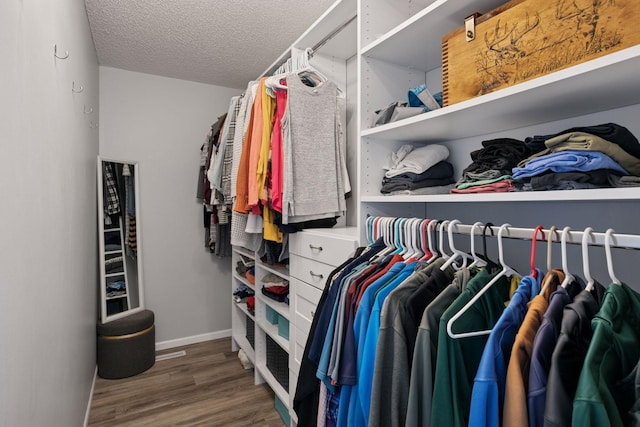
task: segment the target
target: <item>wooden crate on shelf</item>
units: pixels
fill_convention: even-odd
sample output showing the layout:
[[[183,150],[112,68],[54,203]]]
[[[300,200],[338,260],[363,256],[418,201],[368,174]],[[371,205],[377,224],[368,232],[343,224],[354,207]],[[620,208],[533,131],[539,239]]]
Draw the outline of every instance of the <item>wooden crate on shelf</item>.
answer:
[[[640,32],[636,29],[640,21],[640,3],[636,0],[513,0],[485,14],[475,17],[475,25],[465,25],[445,35],[442,42],[443,70],[443,104],[447,106],[478,96],[489,93],[620,50],[640,44]],[[473,36],[471,41],[467,41],[468,36]]]

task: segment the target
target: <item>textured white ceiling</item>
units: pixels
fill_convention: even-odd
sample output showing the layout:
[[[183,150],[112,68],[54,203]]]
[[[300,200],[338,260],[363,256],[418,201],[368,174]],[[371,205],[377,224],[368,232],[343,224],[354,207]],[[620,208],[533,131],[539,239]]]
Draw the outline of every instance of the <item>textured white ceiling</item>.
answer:
[[[100,65],[235,88],[246,87],[247,82],[259,75],[309,27],[335,0],[300,0],[85,0],[91,29]]]

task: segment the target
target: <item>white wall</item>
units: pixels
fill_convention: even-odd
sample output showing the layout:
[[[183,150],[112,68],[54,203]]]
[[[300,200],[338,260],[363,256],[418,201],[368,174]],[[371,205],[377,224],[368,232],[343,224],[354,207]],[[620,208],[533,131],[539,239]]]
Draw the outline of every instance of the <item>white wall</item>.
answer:
[[[0,307],[0,426],[78,426],[83,424],[95,368],[95,332],[97,279],[96,158],[98,151],[98,130],[89,126],[98,116],[98,67],[83,0],[36,1],[32,0],[5,0],[0,3],[0,78],[2,92],[0,99],[0,245],[1,286]],[[70,52],[67,60],[54,60],[53,43]],[[83,93],[71,94],[73,80],[85,88]],[[84,115],[84,106],[95,113]]]
[[[156,318],[156,341],[163,342],[230,329],[230,307],[231,258],[218,258],[205,250],[201,202],[195,200],[200,148],[211,125],[227,111],[230,97],[239,94],[239,90],[104,67],[100,67],[100,154],[105,157],[139,162],[142,259],[146,308],[154,311]]]

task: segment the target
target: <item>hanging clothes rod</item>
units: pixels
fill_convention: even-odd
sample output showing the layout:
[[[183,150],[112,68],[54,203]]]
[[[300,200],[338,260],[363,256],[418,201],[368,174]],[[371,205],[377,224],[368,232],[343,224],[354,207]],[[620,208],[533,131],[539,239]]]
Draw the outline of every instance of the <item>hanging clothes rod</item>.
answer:
[[[347,20],[322,39],[312,47],[311,46],[311,51],[309,55],[311,57],[323,46],[332,39],[344,29],[353,22],[357,18],[357,14],[355,14]]]
[[[640,250],[640,235],[622,234],[612,231],[610,246],[613,248]],[[532,241],[535,228],[507,227],[503,236],[504,238]],[[581,245],[584,234],[584,230],[571,230],[567,232],[566,244]],[[605,246],[606,232],[598,232],[592,231],[588,240],[589,246]],[[452,227],[452,233],[459,234],[470,235],[472,230],[472,225],[457,223]],[[536,241],[546,242],[550,229],[541,229],[544,233],[545,238],[543,238],[541,233],[536,233]],[[488,236],[495,237],[501,225],[495,225],[487,227],[494,233],[484,233]],[[476,227],[475,235],[479,237],[482,236],[482,227]],[[554,242],[560,242],[560,232],[556,231],[555,235]]]

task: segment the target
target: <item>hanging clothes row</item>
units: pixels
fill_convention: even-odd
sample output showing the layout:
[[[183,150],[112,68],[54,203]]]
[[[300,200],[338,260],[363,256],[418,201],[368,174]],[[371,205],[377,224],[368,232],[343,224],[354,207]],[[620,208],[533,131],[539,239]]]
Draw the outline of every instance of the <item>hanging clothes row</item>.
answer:
[[[231,216],[230,243],[253,250],[263,249],[268,263],[284,262],[288,257],[286,234],[310,227],[332,227],[346,211],[346,196],[351,190],[346,164],[346,147],[342,120],[346,106],[344,96],[338,86],[309,64],[309,50],[305,50],[295,62],[297,68],[290,67],[283,73],[250,82],[242,96],[232,98],[229,109],[211,155],[211,160],[203,162],[210,188],[220,195],[211,204],[222,206]]]
[[[203,201],[204,226],[205,230],[204,245],[213,253],[220,256],[230,256],[231,252],[230,237],[230,222],[229,217],[231,209],[231,203],[230,180],[223,179],[224,171],[230,170],[232,152],[230,146],[233,140],[235,128],[234,118],[238,107],[239,97],[233,97],[230,102],[229,111],[218,118],[209,131],[201,148],[200,165],[197,193],[197,198]]]
[[[640,402],[638,366],[640,358],[640,295],[614,275],[611,246],[640,249],[640,236],[586,231],[554,230],[516,228],[504,223],[497,232],[499,263],[475,252],[474,237],[483,224],[465,225],[450,221],[371,217],[366,220],[369,243],[331,273],[315,313],[301,366],[294,401],[299,426],[589,426],[636,426],[640,420]],[[506,263],[502,240],[508,238],[532,240],[531,271],[523,277]],[[590,276],[588,248],[593,245],[605,247],[611,285],[605,288]],[[579,241],[582,246],[585,281],[567,271],[566,244]],[[540,236],[548,238],[548,269],[545,274],[535,266],[535,245]],[[563,269],[550,268],[551,242],[561,240]],[[454,247],[453,233],[470,235],[471,255]],[[486,225],[483,235],[495,229]],[[445,249],[444,240],[449,242],[450,254]]]

